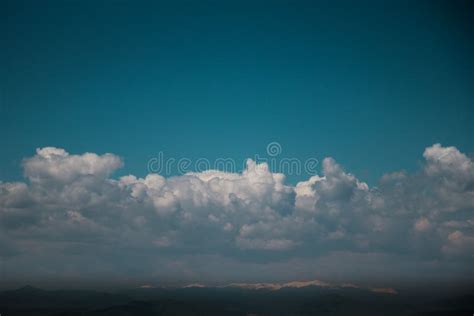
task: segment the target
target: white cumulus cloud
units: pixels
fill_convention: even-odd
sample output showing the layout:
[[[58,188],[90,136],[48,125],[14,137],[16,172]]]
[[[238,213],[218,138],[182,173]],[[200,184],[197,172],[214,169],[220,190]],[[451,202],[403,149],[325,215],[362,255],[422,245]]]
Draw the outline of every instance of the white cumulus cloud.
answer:
[[[212,254],[244,262],[253,261],[316,257],[339,251],[366,253],[409,254],[413,257],[471,261],[474,247],[474,167],[471,159],[454,147],[446,147],[436,144],[424,150],[424,168],[416,173],[397,172],[384,175],[377,186],[371,187],[344,169],[332,158],[323,159],[322,174],[300,182],[293,186],[286,183],[284,174],[270,172],[267,165],[248,160],[246,168],[242,173],[229,173],[213,170],[166,178],[154,173],[142,178],[130,175],[115,179],[111,174],[123,165],[122,160],[117,155],[88,153],[77,155],[71,154],[60,148],[49,147],[38,149],[35,156],[24,159],[23,165],[26,182],[0,182],[0,245],[9,245],[9,250],[4,252],[21,267],[38,251],[50,256],[51,260],[72,258],[77,255],[98,260],[97,253],[108,254],[102,258],[102,264],[119,270],[126,266],[136,266],[151,272],[153,258],[175,258],[174,256]],[[143,261],[113,260],[124,252],[149,258]]]

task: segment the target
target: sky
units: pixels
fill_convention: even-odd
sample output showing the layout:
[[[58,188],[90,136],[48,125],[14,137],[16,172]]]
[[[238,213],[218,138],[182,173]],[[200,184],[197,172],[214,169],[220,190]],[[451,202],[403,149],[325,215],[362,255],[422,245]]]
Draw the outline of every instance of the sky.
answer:
[[[0,244],[4,284],[12,285],[33,280],[39,284],[65,284],[69,281],[110,282],[129,284],[244,281],[249,282],[306,279],[399,286],[408,280],[458,282],[473,282],[474,218],[474,123],[474,43],[473,6],[471,1],[140,1],[3,1],[0,10],[2,47],[0,57]],[[167,159],[232,159],[236,169],[205,172],[192,163],[190,170],[153,173],[149,162],[161,154]],[[287,173],[277,165],[254,158],[317,160],[317,170]],[[278,145],[276,156],[267,150],[271,143]]]

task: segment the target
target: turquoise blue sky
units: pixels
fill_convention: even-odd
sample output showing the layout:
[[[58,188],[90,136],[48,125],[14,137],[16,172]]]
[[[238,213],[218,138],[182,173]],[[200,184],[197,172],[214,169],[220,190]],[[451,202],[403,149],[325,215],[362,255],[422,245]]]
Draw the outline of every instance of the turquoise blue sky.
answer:
[[[45,4],[39,2],[7,1],[2,4],[1,97],[1,134],[0,177],[3,181],[21,178],[21,159],[33,155],[36,147],[53,146],[67,149],[71,153],[93,152],[100,153],[111,152],[124,158],[125,166],[118,174],[146,175],[147,160],[162,151],[169,157],[207,158],[230,157],[238,160],[264,153],[268,142],[277,141],[283,146],[283,156],[303,159],[333,157],[363,180],[374,183],[384,172],[416,168],[424,148],[438,142],[456,147],[468,154],[474,152],[474,78],[472,4],[468,1],[335,1],[298,1],[215,1],[141,2],[138,6],[130,1],[52,1]]]

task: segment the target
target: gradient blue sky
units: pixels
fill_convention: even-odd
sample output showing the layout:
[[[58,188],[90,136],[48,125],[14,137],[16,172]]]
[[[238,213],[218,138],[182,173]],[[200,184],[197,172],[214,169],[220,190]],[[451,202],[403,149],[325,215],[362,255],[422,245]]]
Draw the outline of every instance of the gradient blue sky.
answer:
[[[44,3],[33,1],[4,1],[1,10],[1,134],[0,177],[3,181],[21,178],[21,159],[32,155],[36,147],[53,146],[65,148],[71,153],[94,152],[100,153],[111,152],[123,157],[126,167],[118,173],[144,176],[147,172],[147,160],[161,151],[172,157],[206,158],[229,157],[241,160],[265,152],[265,145],[276,140],[283,146],[284,156],[302,158],[332,156],[363,180],[372,183],[386,171],[416,168],[424,148],[436,142],[455,146],[467,154],[474,152],[474,80],[472,2],[468,1],[324,1],[318,2],[246,1],[214,1],[142,2],[138,5],[128,1],[51,1]]]

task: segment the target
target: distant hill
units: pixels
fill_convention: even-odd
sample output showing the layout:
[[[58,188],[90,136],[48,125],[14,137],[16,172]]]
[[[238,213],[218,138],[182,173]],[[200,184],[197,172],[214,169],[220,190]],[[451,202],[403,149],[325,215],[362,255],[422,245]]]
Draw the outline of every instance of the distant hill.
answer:
[[[154,315],[356,315],[472,315],[474,308],[474,296],[469,294],[456,297],[432,298],[398,295],[353,287],[335,287],[313,282],[307,284],[299,283],[292,286],[268,286],[262,283],[257,286],[251,286],[244,284],[219,287],[191,286],[180,288],[138,288],[118,291],[111,293],[82,290],[59,290],[49,291],[27,286],[14,290],[0,292],[0,312],[2,316],[31,315],[48,316],[71,315],[85,316],[98,315],[138,315],[143,316]]]

